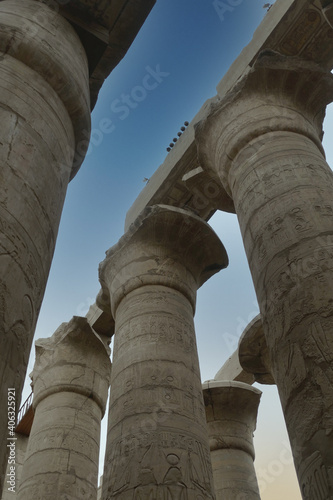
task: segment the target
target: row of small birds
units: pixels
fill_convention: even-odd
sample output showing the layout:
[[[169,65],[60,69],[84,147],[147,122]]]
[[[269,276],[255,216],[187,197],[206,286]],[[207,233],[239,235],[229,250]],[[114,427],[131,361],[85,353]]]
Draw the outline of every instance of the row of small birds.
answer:
[[[190,122],[186,121],[184,123],[184,126],[181,127],[179,132],[177,134],[178,138],[177,137],[173,138],[173,143],[172,141],[166,149],[169,153],[173,147],[178,140],[179,136],[180,137],[185,130],[189,123]]]
[[[166,148],[169,153],[173,147],[175,144],[181,136],[182,134],[186,129],[187,126],[188,128],[189,122],[187,121],[185,121],[183,126],[181,127],[179,132],[177,134],[178,137],[173,138],[173,142],[171,142],[167,148]],[[144,177],[143,182],[148,183],[150,179],[146,177]]]

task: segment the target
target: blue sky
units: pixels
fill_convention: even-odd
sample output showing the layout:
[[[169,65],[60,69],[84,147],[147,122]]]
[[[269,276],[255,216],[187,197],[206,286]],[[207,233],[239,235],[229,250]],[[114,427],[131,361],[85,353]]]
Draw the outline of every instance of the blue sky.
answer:
[[[248,42],[265,14],[263,0],[224,0],[230,9],[225,12],[224,19],[217,13],[212,0],[159,0],[126,56],[105,83],[92,116],[93,137],[89,152],[79,172],[69,186],[60,227],[55,254],[35,338],[51,336],[61,322],[70,320],[73,315],[85,315],[99,289],[97,268],[107,249],[116,243],[123,233],[126,212],[144,186],[143,179],[151,176],[167,155],[166,148],[185,120],[190,121],[206,100],[216,94],[216,86],[231,64]],[[259,311],[235,215],[218,213],[210,221],[226,247],[230,261],[229,268],[215,276],[199,291],[196,321],[199,355],[203,380],[211,379],[237,346],[237,341],[245,326]],[[300,499],[286,442],[288,441],[275,387],[264,387],[256,435],[257,468],[262,488],[262,500],[286,498],[296,500]],[[29,393],[29,380],[22,398]],[[29,373],[33,366],[33,354],[29,366]]]

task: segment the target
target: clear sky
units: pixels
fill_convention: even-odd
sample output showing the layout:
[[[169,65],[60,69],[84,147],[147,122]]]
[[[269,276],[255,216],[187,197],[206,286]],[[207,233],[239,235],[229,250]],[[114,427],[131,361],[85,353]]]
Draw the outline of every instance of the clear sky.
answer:
[[[156,5],[126,56],[105,83],[92,116],[93,126],[92,142],[87,156],[78,174],[69,186],[58,237],[55,254],[35,338],[51,336],[61,322],[70,320],[73,315],[85,315],[90,305],[94,302],[99,288],[97,268],[107,249],[116,243],[123,233],[126,212],[144,186],[143,179],[149,178],[164,160],[168,144],[177,133],[185,120],[191,121],[206,99],[216,94],[216,86],[231,64],[250,39],[266,12],[263,0],[223,0],[230,7],[223,15],[219,15],[212,0],[158,0]],[[197,312],[195,319],[202,376],[202,380],[211,379],[236,348],[239,337],[246,325],[259,311],[235,215],[217,213],[210,222],[226,247],[230,261],[229,268],[216,275],[199,290]],[[283,418],[275,387],[260,386],[263,393],[255,436],[256,464],[263,500],[297,500],[301,498],[295,477]],[[333,130],[333,121],[328,114],[326,131]],[[145,96],[137,87],[149,81]],[[29,391],[29,380],[23,395],[23,401]],[[29,373],[33,366],[33,352],[29,366]]]

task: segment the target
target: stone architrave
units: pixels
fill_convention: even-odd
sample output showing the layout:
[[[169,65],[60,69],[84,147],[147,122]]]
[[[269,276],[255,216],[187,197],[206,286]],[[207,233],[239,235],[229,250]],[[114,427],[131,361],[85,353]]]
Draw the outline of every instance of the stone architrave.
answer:
[[[87,500],[96,499],[97,493],[99,449],[100,439],[100,423],[105,411],[111,372],[111,363],[106,347],[89,325],[86,318],[75,317],[68,323],[63,323],[49,339],[39,339],[36,343],[36,362],[31,376],[34,395],[33,405],[35,413],[24,464],[18,496],[18,500],[56,500],[68,498]]]
[[[216,374],[214,378],[215,381],[239,381],[251,385],[255,382],[255,378],[253,374],[249,373],[243,369],[240,363],[238,349],[227,359],[227,360],[222,366]]]
[[[314,63],[265,51],[259,57],[249,72],[196,128],[199,154],[202,167],[215,171],[234,202],[260,308],[274,380],[277,385],[287,426],[302,494],[305,500],[333,498],[333,219],[333,174],[325,160],[322,144],[322,125],[326,105],[333,100],[333,75]]]
[[[115,334],[107,444],[103,484],[103,500],[163,499],[167,500],[214,499],[210,456],[193,319],[197,289],[209,278],[228,264],[227,254],[221,242],[208,224],[190,212],[173,207],[159,205],[146,208],[116,245],[109,250],[100,266],[100,279],[105,300],[109,294],[115,325]]]
[[[216,500],[260,500],[259,489],[253,462],[255,457],[253,442],[253,434],[256,428],[257,412],[262,392],[244,382],[226,381],[208,381],[203,384],[203,392],[209,436]]]
[[[7,420],[7,389],[14,388],[16,392],[16,408],[19,408],[22,389],[33,336],[54,250],[59,223],[68,182],[78,169],[84,157],[90,134],[90,114],[87,59],[79,38],[69,23],[60,15],[42,2],[30,0],[5,0],[0,2],[0,185],[0,265],[1,271],[0,294],[0,374],[1,386],[0,435],[0,492],[6,465]]]
[[[331,26],[333,26],[333,0],[321,0],[321,4],[323,9],[323,13],[326,19]]]

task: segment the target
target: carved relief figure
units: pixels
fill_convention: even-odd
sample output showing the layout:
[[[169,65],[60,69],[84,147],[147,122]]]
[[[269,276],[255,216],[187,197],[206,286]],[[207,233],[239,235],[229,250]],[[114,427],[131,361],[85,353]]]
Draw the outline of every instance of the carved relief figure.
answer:
[[[180,458],[175,454],[169,454],[166,458],[168,463],[170,466],[165,476],[163,482],[165,486],[166,484],[164,500],[188,500],[187,489],[180,466],[179,467]]]
[[[157,500],[157,482],[152,469],[148,468],[146,469],[142,469],[139,474],[139,478],[140,484],[134,491],[133,500]]]
[[[322,463],[322,459],[319,452],[315,452],[310,458],[309,456],[309,461],[303,472],[303,476],[306,478],[302,485],[302,495],[304,499],[315,500],[329,500],[329,496],[328,483],[327,473],[326,469]]]

